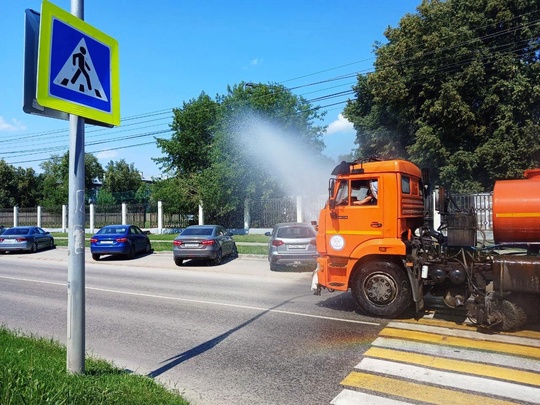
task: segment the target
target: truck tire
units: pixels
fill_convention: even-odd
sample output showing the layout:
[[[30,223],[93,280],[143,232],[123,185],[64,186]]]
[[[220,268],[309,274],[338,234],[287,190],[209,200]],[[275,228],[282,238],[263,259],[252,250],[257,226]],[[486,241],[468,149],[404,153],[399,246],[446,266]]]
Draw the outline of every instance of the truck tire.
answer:
[[[376,317],[393,318],[397,317],[407,310],[411,304],[411,289],[405,271],[395,264],[390,262],[369,262],[361,267],[354,277],[351,284],[352,295],[363,312]]]

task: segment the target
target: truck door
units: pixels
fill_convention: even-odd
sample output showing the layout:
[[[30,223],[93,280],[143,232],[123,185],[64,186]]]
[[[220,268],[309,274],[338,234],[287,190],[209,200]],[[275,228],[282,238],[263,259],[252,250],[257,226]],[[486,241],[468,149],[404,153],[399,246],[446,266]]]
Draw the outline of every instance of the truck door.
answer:
[[[328,220],[327,235],[327,246],[329,256],[351,257],[356,247],[372,239],[381,239],[383,235],[383,185],[379,177],[367,177],[362,179],[346,180],[341,180],[338,185],[335,197],[336,205]]]

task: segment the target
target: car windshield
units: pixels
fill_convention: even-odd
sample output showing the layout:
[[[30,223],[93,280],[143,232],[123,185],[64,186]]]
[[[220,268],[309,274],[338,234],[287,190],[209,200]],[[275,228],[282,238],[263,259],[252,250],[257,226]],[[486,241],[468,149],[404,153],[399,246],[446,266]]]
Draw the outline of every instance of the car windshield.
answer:
[[[4,233],[4,235],[25,235],[29,234],[30,230],[29,228],[8,228]]]
[[[207,236],[212,235],[213,228],[187,228],[180,234],[182,235],[203,236]]]
[[[288,227],[279,229],[278,228],[277,237],[284,238],[308,238],[315,237],[314,231],[307,227]]]

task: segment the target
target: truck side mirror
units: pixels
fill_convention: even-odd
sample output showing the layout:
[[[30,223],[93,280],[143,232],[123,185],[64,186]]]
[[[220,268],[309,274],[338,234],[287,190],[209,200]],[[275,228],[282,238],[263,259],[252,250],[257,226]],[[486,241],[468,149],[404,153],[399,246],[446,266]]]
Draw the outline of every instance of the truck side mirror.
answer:
[[[328,191],[329,195],[329,208],[332,210],[334,210],[336,205],[336,202],[334,198],[333,197],[333,191],[334,193],[336,179],[334,178],[330,178],[329,181]]]

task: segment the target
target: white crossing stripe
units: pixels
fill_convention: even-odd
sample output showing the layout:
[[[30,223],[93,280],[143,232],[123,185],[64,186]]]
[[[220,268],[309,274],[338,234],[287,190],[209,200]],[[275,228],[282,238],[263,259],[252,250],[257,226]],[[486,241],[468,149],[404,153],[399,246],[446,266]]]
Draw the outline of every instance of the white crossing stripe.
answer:
[[[393,339],[382,337],[378,337],[372,344],[372,346],[381,347],[409,352],[425,354],[435,356],[480,363],[487,363],[517,369],[536,372],[540,374],[540,361],[532,359],[496,353],[489,353],[463,348],[458,348],[399,339]]]
[[[414,381],[462,390],[467,390],[490,395],[495,393],[495,395],[520,401],[524,401],[533,403],[539,400],[540,389],[502,381],[473,376],[464,375],[456,373],[442,371],[383,360],[368,358],[364,358],[355,368],[365,371],[383,374],[399,378],[406,378]]]
[[[540,340],[516,336],[497,334],[482,334],[475,330],[468,331],[461,329],[456,329],[434,326],[401,322],[391,322],[386,326],[389,328],[418,331],[462,338],[469,338],[482,341],[500,342],[502,343],[522,345],[540,348]]]
[[[346,389],[336,396],[331,402],[332,405],[396,405],[411,404],[410,402],[406,402],[378,396]]]

